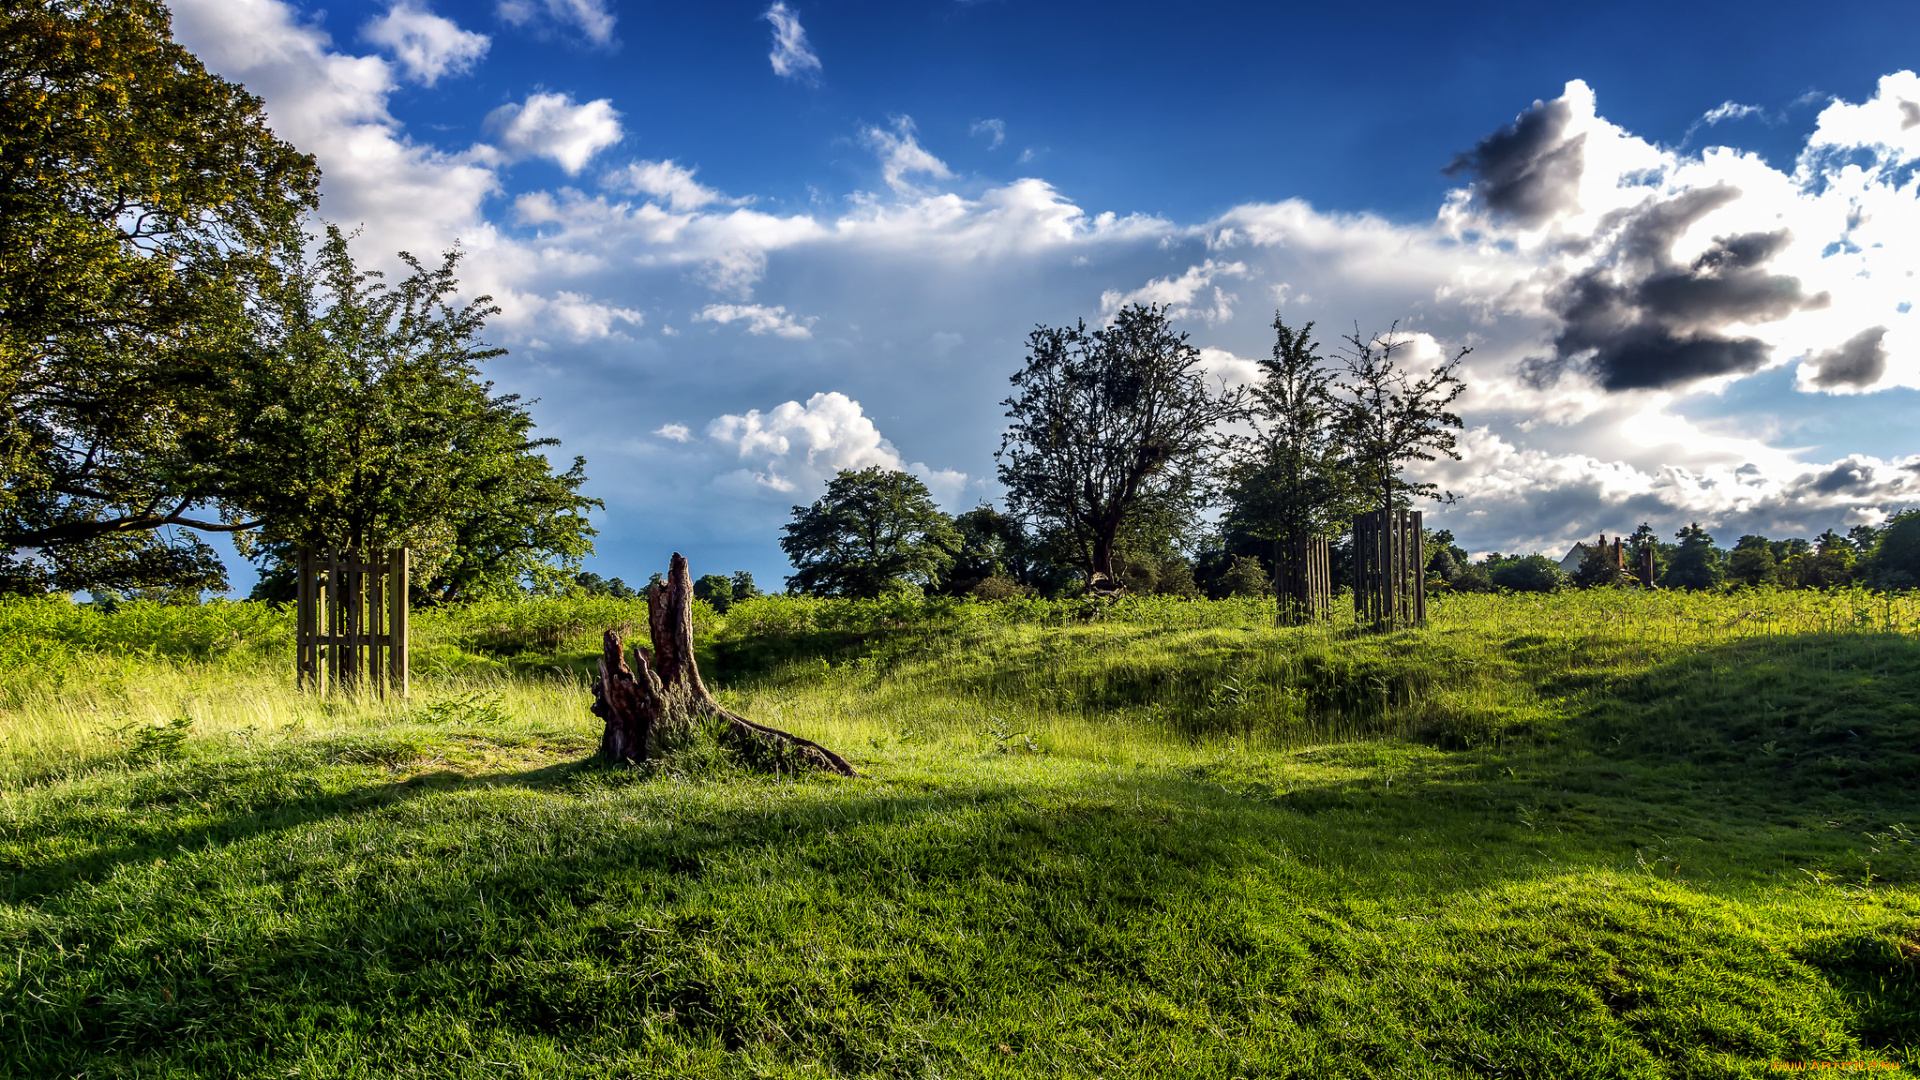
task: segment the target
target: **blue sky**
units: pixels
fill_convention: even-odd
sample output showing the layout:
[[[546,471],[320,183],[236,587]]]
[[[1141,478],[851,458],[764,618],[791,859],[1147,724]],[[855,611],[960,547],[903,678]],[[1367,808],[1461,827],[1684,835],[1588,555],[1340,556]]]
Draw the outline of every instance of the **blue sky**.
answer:
[[[1032,324],[1099,318],[1135,298],[1169,303],[1220,376],[1242,379],[1269,345],[1274,309],[1331,331],[1401,322],[1423,355],[1472,344],[1464,460],[1430,472],[1462,498],[1435,516],[1475,550],[1555,550],[1592,533],[1700,520],[1722,534],[1809,535],[1920,502],[1920,457],[1910,418],[1920,394],[1920,324],[1908,325],[1920,212],[1912,172],[1920,153],[1919,23],[1895,5],[1616,5],[1511,7],[1039,4],[1013,0],[655,4],[584,0],[308,4],[297,0],[173,0],[177,36],[217,71],[261,94],[279,132],[320,159],[327,217],[361,229],[361,258],[464,245],[467,281],[504,307],[489,336],[512,351],[488,371],[500,386],[535,398],[542,429],[587,458],[592,492],[607,500],[594,570],[641,580],[677,548],[702,572],[749,569],[768,585],[784,574],[777,529],[837,468],[881,464],[916,471],[953,511],[992,497],[1000,401]]]

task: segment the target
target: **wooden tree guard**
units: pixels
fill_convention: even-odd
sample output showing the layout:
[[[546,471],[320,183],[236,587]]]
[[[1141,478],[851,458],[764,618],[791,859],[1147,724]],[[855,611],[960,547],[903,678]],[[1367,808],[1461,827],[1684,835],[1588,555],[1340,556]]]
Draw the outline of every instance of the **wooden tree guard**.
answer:
[[[368,689],[405,698],[409,692],[408,604],[409,572],[407,549],[384,550],[374,561],[361,561],[354,552],[318,554],[302,549],[299,553],[296,599],[296,666],[298,686],[324,693],[332,687],[352,692]]]
[[[1332,600],[1329,541],[1323,538],[1300,538],[1275,542],[1275,591],[1277,604],[1276,625],[1294,625],[1326,619],[1331,614]]]
[[[1398,510],[1367,513],[1353,519],[1356,613],[1361,622],[1382,630],[1425,625],[1425,601],[1423,546],[1423,514],[1418,511]]]
[[[651,652],[637,644],[633,648],[634,666],[628,666],[621,634],[615,629],[606,629],[591,713],[605,721],[601,753],[613,764],[656,758],[677,733],[685,732],[702,717],[722,721],[722,736],[751,760],[777,768],[801,766],[852,776],[860,775],[843,757],[810,740],[750,721],[722,707],[705,686],[698,671],[693,642],[691,612],[694,588],[686,559],[675,552],[665,581],[653,583],[647,591]]]

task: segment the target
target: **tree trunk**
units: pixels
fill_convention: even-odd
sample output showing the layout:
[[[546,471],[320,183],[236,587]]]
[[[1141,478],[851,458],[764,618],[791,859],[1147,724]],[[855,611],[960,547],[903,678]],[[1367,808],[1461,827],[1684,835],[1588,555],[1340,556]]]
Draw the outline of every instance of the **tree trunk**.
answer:
[[[635,667],[628,667],[622,635],[615,629],[606,629],[591,712],[605,721],[601,753],[613,764],[657,757],[667,737],[705,717],[724,721],[722,738],[736,746],[750,762],[775,769],[803,766],[850,776],[860,775],[845,759],[813,741],[753,722],[722,707],[705,686],[697,669],[691,623],[692,581],[686,560],[675,552],[666,581],[650,586],[647,594],[652,651],[634,645]]]

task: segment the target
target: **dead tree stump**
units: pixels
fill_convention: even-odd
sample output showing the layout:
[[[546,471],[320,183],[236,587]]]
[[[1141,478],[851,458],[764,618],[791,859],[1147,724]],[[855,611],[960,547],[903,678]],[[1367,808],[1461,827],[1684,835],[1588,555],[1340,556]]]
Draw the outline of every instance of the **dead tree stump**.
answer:
[[[606,722],[600,753],[613,764],[657,758],[666,744],[704,718],[721,721],[721,738],[735,746],[749,761],[775,768],[807,767],[849,776],[860,775],[843,757],[810,740],[748,720],[721,706],[702,682],[694,652],[691,613],[693,590],[687,560],[674,552],[666,581],[652,585],[647,592],[651,652],[637,644],[633,648],[634,666],[627,665],[623,638],[617,629],[606,629],[591,712]]]

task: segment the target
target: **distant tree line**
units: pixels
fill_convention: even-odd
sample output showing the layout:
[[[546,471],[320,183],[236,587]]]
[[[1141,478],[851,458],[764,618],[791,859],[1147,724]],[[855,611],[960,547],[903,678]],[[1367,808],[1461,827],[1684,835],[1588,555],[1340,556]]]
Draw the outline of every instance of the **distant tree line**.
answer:
[[[1754,534],[1742,535],[1731,549],[1716,546],[1713,536],[1696,522],[1681,528],[1668,543],[1644,522],[1624,543],[1624,571],[1617,571],[1608,548],[1588,546],[1580,566],[1569,574],[1551,556],[1491,554],[1470,564],[1467,553],[1454,544],[1450,531],[1429,535],[1427,572],[1430,587],[1468,592],[1498,590],[1549,592],[1568,587],[1587,588],[1637,585],[1645,554],[1651,552],[1655,587],[1694,590],[1776,587],[1799,589],[1824,589],[1858,585],[1883,590],[1920,588],[1920,510],[1909,510],[1890,517],[1882,526],[1854,525],[1846,534],[1830,529],[1815,538],[1772,539]]]

